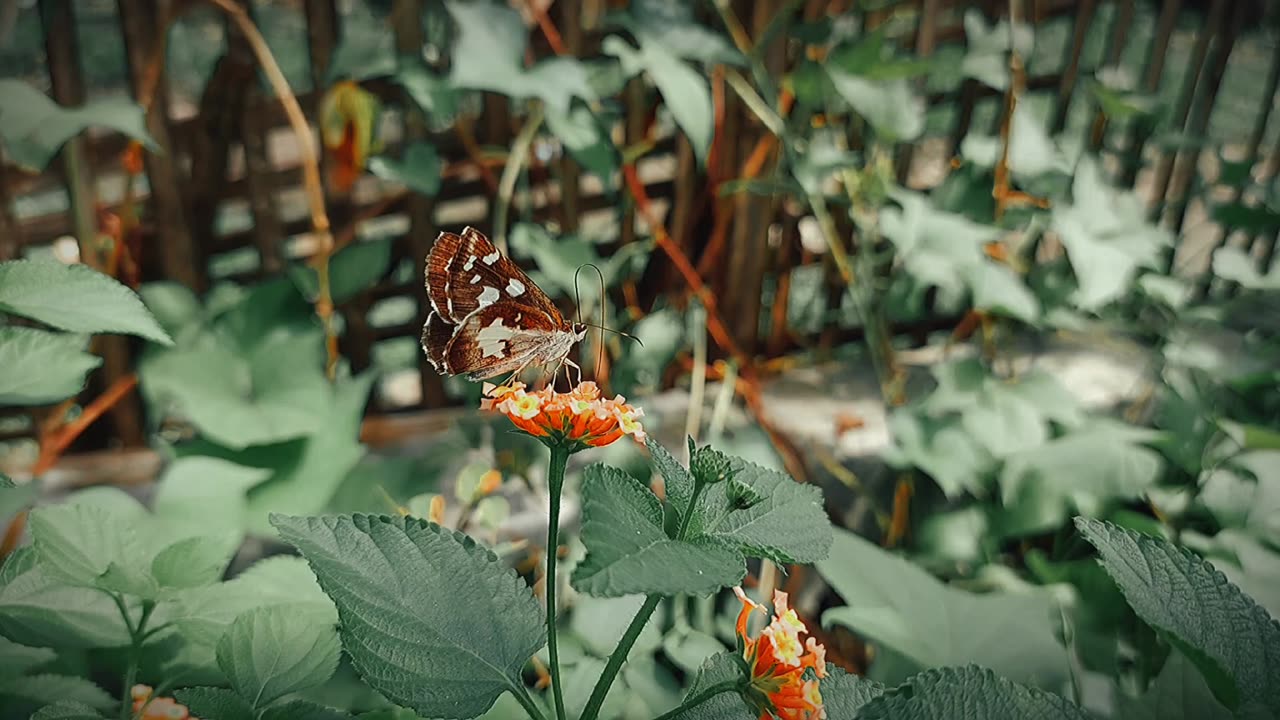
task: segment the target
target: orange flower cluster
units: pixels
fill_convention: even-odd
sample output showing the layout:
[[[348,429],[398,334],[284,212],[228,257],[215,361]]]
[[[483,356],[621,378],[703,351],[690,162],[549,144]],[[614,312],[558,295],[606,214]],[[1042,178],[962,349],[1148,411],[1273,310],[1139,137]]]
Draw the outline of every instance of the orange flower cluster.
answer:
[[[199,720],[190,715],[187,707],[176,702],[173,698],[163,697],[151,699],[151,695],[153,690],[150,686],[139,684],[131,688],[132,706],[135,715],[142,720]],[[141,716],[136,715],[145,705],[145,711]]]
[[[751,611],[758,609],[767,613],[765,608],[749,599],[740,587],[733,590],[744,605],[737,619],[736,631],[744,646],[743,656],[751,672],[751,684],[747,700],[761,710],[760,720],[776,717],[782,720],[822,720],[826,717],[818,681],[826,675],[825,648],[810,636],[802,646],[800,636],[808,631],[793,609],[788,608],[788,595],[780,590],[774,593],[774,618],[756,639],[747,636],[747,624]],[[813,669],[812,677],[806,678],[806,669]]]
[[[530,435],[554,441],[596,447],[605,446],[628,434],[641,441],[646,436],[638,419],[644,415],[642,409],[630,406],[621,395],[611,399],[603,399],[595,382],[585,381],[567,393],[560,393],[549,387],[533,392],[526,392],[524,384],[519,382],[501,386],[484,383],[481,410],[494,410],[506,416],[517,428]]]

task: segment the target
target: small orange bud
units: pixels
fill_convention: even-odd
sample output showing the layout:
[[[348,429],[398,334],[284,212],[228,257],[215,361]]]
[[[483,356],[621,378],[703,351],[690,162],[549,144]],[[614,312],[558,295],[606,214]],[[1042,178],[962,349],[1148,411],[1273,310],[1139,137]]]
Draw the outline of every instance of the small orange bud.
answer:
[[[125,172],[131,175],[137,175],[143,173],[143,148],[140,142],[136,141],[130,142],[123,152],[120,158],[121,165]]]
[[[502,482],[502,475],[498,470],[494,469],[486,472],[482,475],[477,491],[477,497],[484,497],[492,493],[499,488]]]
[[[443,524],[445,508],[445,501],[443,495],[435,495],[431,500],[429,509],[428,518],[431,522],[438,524]]]

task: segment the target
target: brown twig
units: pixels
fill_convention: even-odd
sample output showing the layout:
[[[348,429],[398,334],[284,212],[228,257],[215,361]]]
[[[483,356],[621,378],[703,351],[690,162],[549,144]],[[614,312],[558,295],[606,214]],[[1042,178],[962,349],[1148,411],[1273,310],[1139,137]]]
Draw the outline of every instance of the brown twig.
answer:
[[[38,458],[32,469],[32,474],[37,477],[42,475],[54,466],[61,455],[89,426],[137,386],[137,374],[130,373],[117,379],[110,387],[86,407],[82,413],[74,420],[65,424],[50,425],[47,432],[42,433]]]
[[[560,57],[570,54],[557,28],[546,12],[545,8],[535,0],[526,3],[553,52]]]
[[[299,146],[305,192],[307,197],[313,236],[317,238],[318,248],[312,262],[317,273],[318,292],[315,304],[316,313],[324,327],[326,342],[326,373],[330,380],[335,379],[338,360],[338,342],[333,320],[334,307],[330,287],[329,261],[334,249],[334,242],[326,208],[317,150],[310,126],[297,99],[263,37],[245,9],[231,0],[208,0],[222,11],[235,23],[253,52],[269,83],[282,104]]]

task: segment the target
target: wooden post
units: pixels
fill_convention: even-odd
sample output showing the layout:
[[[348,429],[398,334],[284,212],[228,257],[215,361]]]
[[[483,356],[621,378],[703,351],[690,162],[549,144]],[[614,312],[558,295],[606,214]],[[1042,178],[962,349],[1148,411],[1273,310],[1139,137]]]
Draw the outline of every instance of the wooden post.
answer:
[[[1147,55],[1148,59],[1141,86],[1142,91],[1149,94],[1155,93],[1160,87],[1164,65],[1172,34],[1176,26],[1181,6],[1181,0],[1165,0],[1163,4],[1157,24],[1157,28]],[[1133,124],[1128,135],[1122,169],[1122,185],[1131,188],[1135,185],[1137,175],[1143,165],[1142,158],[1144,146],[1153,130],[1150,121],[1140,121]]]
[[[267,277],[281,271],[285,268],[282,246],[285,234],[277,206],[274,168],[269,156],[269,139],[271,110],[259,79],[257,61],[244,35],[235,23],[227,22],[227,59],[247,63],[251,70],[239,109],[236,128],[245,155],[246,191],[253,219],[252,237],[259,254],[259,274]],[[252,11],[252,6],[241,0]]]
[[[41,0],[39,7],[45,38],[45,47],[53,100],[64,107],[74,108],[85,104],[85,95],[80,64],[73,3],[69,0]],[[92,168],[87,151],[87,140],[82,133],[68,140],[60,152],[63,176],[67,187],[73,227],[85,261],[96,266],[96,238],[97,234],[96,199]]]
[[[13,213],[12,202],[9,192],[9,174],[4,154],[0,151],[0,262],[20,257],[23,242],[22,237],[22,231]]]
[[[148,73],[155,72],[155,87],[146,117],[148,131],[161,148],[162,153],[147,153],[145,158],[155,230],[153,246],[157,248],[163,276],[200,292],[208,285],[201,249],[196,246],[188,225],[187,212],[181,193],[183,178],[179,172],[168,120],[168,97],[162,68],[149,68],[155,56],[154,49],[162,37],[156,23],[154,4],[145,0],[117,0],[132,88],[136,98],[144,99]]]
[[[1053,134],[1059,133],[1065,128],[1079,75],[1079,69],[1087,32],[1092,23],[1097,7],[1097,0],[1082,0],[1076,14],[1072,42],[1069,47],[1065,65],[1060,80],[1056,105],[1050,128]]]

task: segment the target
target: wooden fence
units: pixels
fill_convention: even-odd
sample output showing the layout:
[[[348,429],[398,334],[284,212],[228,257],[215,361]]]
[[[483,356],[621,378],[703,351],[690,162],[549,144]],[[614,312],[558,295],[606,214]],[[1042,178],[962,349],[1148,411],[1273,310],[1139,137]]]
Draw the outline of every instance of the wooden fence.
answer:
[[[143,280],[174,280],[203,292],[220,260],[248,252],[249,262],[216,278],[241,280],[274,274],[305,253],[306,211],[287,202],[301,187],[301,172],[280,105],[258,84],[253,56],[233,26],[225,27],[226,47],[192,113],[174,113],[165,77],[160,76],[147,127],[165,151],[146,155],[143,229],[138,260]],[[799,243],[801,211],[778,199],[717,195],[709,180],[735,179],[765,130],[733,93],[716,93],[723,122],[714,165],[701,172],[685,139],[669,136],[640,163],[641,176],[673,237],[717,296],[736,342],[749,354],[775,356],[799,348],[847,341],[861,332],[856,328],[829,328],[806,334],[776,323],[762,336],[761,307],[764,287],[786,288],[795,271],[822,266],[828,301],[840,302],[842,287],[828,255],[811,253]],[[469,224],[489,230],[494,193],[464,141],[505,151],[520,126],[506,97],[484,93],[479,113],[459,119],[460,127],[433,134],[424,125],[397,85],[375,80],[364,84],[390,107],[389,153],[407,140],[429,139],[445,161],[445,180],[436,198],[407,193],[366,177],[349,197],[329,197],[337,236],[358,236],[374,221],[396,228],[394,257],[415,264],[407,281],[395,271],[340,309],[345,321],[342,351],[357,370],[369,365],[379,342],[417,336],[427,309],[420,279],[420,265],[438,229]],[[1180,25],[1197,24],[1172,109],[1172,125],[1190,136],[1205,136],[1236,41],[1261,18],[1259,3],[1211,0],[1191,8],[1176,0],[1147,5],[1130,0],[1029,0],[1020,3],[1029,23],[1069,25],[1059,66],[1028,76],[1028,92],[1053,97],[1053,129],[1064,129],[1073,106],[1098,107],[1085,86],[1093,69],[1117,64],[1137,44],[1138,15],[1151,27],[1138,88],[1154,94],[1171,82],[1167,59]],[[0,259],[19,256],[66,236],[93,236],[101,210],[117,211],[118,194],[106,191],[124,181],[119,159],[127,141],[119,135],[90,134],[69,142],[49,170],[35,177],[0,162]],[[1200,189],[1194,183],[1206,150],[1198,146],[1156,147],[1142,128],[1116,133],[1096,110],[1086,143],[1109,157],[1113,179],[1129,187],[1143,179],[1164,224],[1179,231]],[[970,131],[995,132],[1000,93],[968,79],[955,90],[928,94],[930,108],[948,108],[946,128],[897,153],[899,180],[927,186]],[[866,29],[892,22],[895,41],[922,58],[964,42],[963,12],[975,6],[992,21],[1008,11],[1009,2],[912,0],[856,12]],[[80,105],[88,98],[77,15],[85,6],[74,0],[39,0],[35,9],[42,29],[48,93],[61,105]],[[592,212],[615,213],[615,202],[583,179],[582,170],[566,155],[547,166],[533,159],[529,174],[534,219],[571,231]],[[113,7],[135,99],[144,96],[168,2],[116,0]],[[311,88],[324,88],[346,19],[335,0],[297,0],[293,5],[305,23]],[[579,57],[599,54],[601,2],[558,0],[549,9],[569,51]],[[1264,97],[1242,142],[1240,161],[1253,166],[1269,155],[1257,173],[1271,179],[1280,169],[1280,149],[1263,150],[1280,67],[1280,44],[1266,70]],[[848,1],[735,0],[732,6],[755,38],[783,8],[812,17]],[[140,404],[134,398],[120,404],[87,447],[115,438],[127,446],[146,442]],[[635,289],[642,307],[657,297],[686,291],[681,277],[664,259],[657,259]],[[638,79],[623,92],[629,106],[620,131],[627,146],[643,139],[652,106]],[[109,338],[100,347],[106,361],[87,392],[95,393],[132,368],[132,349],[125,339]],[[368,317],[382,302],[411,297],[417,314],[403,322],[375,327]],[[440,381],[419,355],[420,408],[447,405]],[[387,25],[400,51],[418,52],[423,42],[419,23],[395,22]],[[47,212],[15,212],[24,199],[65,191],[66,207]],[[770,70],[778,73],[795,61],[793,48],[778,39],[765,54]],[[0,439],[34,434],[34,423],[14,416],[0,424]],[[619,245],[636,238],[635,210],[628,203],[621,215]],[[220,227],[221,212],[232,205],[247,209],[245,227]],[[534,26],[530,48],[538,58],[552,54],[542,33]],[[420,0],[395,0],[393,12],[418,18]],[[319,90],[298,93],[305,111],[314,120]],[[898,330],[920,334],[949,320],[931,318],[920,326]],[[1231,228],[1219,228],[1211,243],[1221,244]],[[405,409],[375,402],[374,413]],[[1091,61],[1087,49],[1100,41],[1101,51]]]

